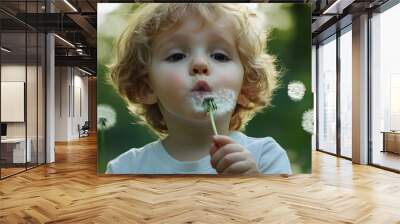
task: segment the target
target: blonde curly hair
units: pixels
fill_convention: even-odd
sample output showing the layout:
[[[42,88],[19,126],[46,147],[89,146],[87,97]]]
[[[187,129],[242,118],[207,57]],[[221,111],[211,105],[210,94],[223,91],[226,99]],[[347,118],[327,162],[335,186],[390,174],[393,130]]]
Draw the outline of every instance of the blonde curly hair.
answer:
[[[168,130],[157,103],[150,105],[142,103],[142,99],[150,90],[148,86],[143,84],[148,74],[148,68],[151,62],[151,48],[155,37],[161,33],[178,27],[184,20],[185,16],[196,14],[207,22],[212,22],[219,18],[230,18],[239,56],[244,69],[244,80],[239,98],[241,103],[236,105],[230,121],[230,130],[242,130],[248,121],[257,113],[270,105],[273,92],[278,84],[278,73],[275,66],[275,58],[266,52],[267,33],[264,28],[259,26],[260,15],[240,4],[218,3],[147,3],[139,6],[135,11],[127,27],[117,41],[117,51],[115,63],[110,66],[111,81],[119,93],[128,103],[129,110],[141,119],[143,124],[160,136],[166,135]]]

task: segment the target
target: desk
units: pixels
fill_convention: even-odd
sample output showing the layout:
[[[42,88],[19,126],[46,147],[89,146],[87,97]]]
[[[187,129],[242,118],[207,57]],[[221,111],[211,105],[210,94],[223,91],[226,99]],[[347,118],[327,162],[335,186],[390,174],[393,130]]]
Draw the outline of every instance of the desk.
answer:
[[[390,131],[386,132],[380,132],[383,133],[383,151],[381,152],[390,152],[398,154],[400,154],[400,132],[398,131]]]
[[[4,139],[1,139],[2,151],[2,157],[6,159],[7,162],[14,163],[20,163],[31,162],[31,145],[32,143],[30,138],[27,138],[28,145],[25,155],[25,138],[8,138]],[[12,154],[12,161],[11,159],[11,155],[9,154]],[[11,149],[8,147],[13,146]],[[27,158],[27,161],[24,160]],[[5,154],[3,157],[3,153]]]

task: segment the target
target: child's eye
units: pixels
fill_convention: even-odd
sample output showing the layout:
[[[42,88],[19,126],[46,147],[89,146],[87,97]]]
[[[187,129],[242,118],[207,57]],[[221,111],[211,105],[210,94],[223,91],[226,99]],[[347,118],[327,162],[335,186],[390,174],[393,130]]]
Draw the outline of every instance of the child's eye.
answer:
[[[216,60],[224,62],[231,60],[229,57],[224,54],[220,53],[215,53],[210,56],[212,57]]]
[[[180,53],[175,53],[171,55],[166,58],[166,61],[173,62],[175,62],[180,60],[186,57],[184,54]]]

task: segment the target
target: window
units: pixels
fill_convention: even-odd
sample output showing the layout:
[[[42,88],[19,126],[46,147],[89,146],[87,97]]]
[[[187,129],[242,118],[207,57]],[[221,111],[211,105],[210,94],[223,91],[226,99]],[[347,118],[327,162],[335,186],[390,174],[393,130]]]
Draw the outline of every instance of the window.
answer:
[[[336,36],[334,35],[325,42],[319,45],[318,50],[318,87],[318,127],[318,149],[324,151],[332,153],[336,153],[336,83]]]
[[[399,98],[400,94],[400,64],[398,58],[398,52],[400,52],[400,32],[397,28],[400,20],[400,3],[393,7],[379,14],[374,14],[371,20],[371,96],[370,105],[371,103],[371,125],[372,155],[372,164],[389,168],[391,169],[400,170],[400,102]]]
[[[0,80],[2,88],[0,92],[1,114],[6,115],[1,118],[2,125],[7,124],[7,133],[4,135],[0,145],[0,179],[4,178],[37,166],[45,162],[45,62],[46,55],[45,48],[45,34],[38,30],[25,24],[11,15],[0,11],[0,16],[5,21],[10,22],[0,24],[0,43],[1,47],[0,68]],[[41,1],[26,2],[18,1],[18,13],[40,13],[45,2]],[[6,2],[0,1],[0,6],[15,5],[12,1]],[[14,96],[15,101],[8,99],[10,95]],[[11,105],[14,107],[8,106],[3,105]]]
[[[345,157],[352,158],[352,35],[351,26],[349,26],[343,30],[340,39],[340,145],[340,154]]]

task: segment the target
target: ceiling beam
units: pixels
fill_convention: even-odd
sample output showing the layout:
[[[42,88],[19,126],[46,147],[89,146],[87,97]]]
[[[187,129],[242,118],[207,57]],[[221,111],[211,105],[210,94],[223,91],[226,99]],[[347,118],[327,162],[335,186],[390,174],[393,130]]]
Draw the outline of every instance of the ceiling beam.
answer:
[[[91,70],[96,72],[97,64],[97,59],[89,56],[55,56],[55,65],[58,66],[75,66],[86,67],[90,69]]]
[[[90,37],[85,40],[92,46],[94,46],[98,43],[96,43],[97,30],[88,22],[86,18],[79,14],[68,14],[67,16],[83,29],[88,36],[88,37]]]

